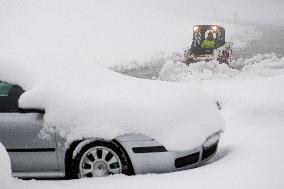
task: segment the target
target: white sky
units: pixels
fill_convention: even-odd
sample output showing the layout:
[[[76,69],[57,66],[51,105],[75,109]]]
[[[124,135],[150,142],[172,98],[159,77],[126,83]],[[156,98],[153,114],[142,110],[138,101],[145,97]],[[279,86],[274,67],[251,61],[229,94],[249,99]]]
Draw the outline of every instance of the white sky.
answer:
[[[125,0],[121,1],[115,0],[83,0],[79,1],[69,0],[12,0],[0,0],[0,56],[4,56],[20,58],[24,56],[49,56],[53,54],[70,54],[105,64],[111,64],[132,59],[142,59],[160,51],[166,51],[179,50],[183,48],[188,44],[188,40],[191,36],[191,28],[193,24],[201,24],[219,23],[225,21],[233,21],[236,16],[239,22],[247,21],[252,22],[265,23],[284,22],[283,13],[284,1],[278,0],[265,0],[240,1],[230,0],[214,1],[208,0],[202,1],[174,0]],[[207,20],[206,23],[202,20]]]

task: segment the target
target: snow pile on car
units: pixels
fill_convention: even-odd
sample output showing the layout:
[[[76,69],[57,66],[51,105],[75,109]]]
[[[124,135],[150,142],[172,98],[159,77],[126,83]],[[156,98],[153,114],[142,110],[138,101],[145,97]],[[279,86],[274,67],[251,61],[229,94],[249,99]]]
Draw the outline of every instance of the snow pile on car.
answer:
[[[0,175],[0,183],[1,187],[5,188],[6,185],[10,184],[12,179],[11,178],[11,165],[9,156],[4,146],[0,143]]]
[[[224,130],[224,125],[223,120],[216,106],[216,102],[205,94],[202,93],[198,88],[191,85],[167,82],[146,80],[126,76],[91,63],[81,62],[71,58],[67,60],[61,57],[55,57],[48,59],[44,58],[35,62],[31,60],[9,63],[1,60],[0,80],[18,84],[26,90],[19,101],[22,108],[45,109],[45,129],[49,130],[54,127],[59,130],[60,134],[67,137],[68,141],[85,137],[97,137],[107,139],[112,139],[120,135],[128,133],[141,133],[154,138],[169,149],[182,150],[186,150],[203,143],[208,136],[219,130]]]

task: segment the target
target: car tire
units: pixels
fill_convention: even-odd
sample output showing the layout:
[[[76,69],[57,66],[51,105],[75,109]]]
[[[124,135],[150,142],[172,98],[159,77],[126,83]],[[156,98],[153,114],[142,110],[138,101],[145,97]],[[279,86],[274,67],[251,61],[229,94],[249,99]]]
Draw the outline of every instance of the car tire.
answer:
[[[71,178],[93,177],[97,177],[106,176],[113,174],[121,174],[131,175],[131,164],[128,159],[128,157],[124,151],[115,143],[111,141],[98,140],[89,143],[80,148],[79,150],[77,149],[73,152],[72,165],[72,169]]]

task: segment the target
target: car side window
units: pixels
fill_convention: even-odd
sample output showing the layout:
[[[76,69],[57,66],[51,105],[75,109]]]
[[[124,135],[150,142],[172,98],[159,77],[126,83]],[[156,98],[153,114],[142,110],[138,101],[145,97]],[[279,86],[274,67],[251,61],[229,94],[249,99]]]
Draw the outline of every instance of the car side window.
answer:
[[[0,81],[0,96],[3,97],[8,96],[8,93],[10,89],[13,85],[3,82]]]
[[[16,85],[15,85],[0,81],[0,113],[17,112],[18,110],[18,102],[19,98],[23,92],[24,92],[22,88]]]

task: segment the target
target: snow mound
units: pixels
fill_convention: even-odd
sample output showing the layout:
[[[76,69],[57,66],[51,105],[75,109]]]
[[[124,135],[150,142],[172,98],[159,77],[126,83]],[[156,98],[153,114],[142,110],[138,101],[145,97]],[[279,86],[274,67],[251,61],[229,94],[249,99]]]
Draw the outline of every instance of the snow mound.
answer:
[[[95,64],[76,60],[71,57],[67,60],[61,57],[53,57],[35,61],[30,60],[8,63],[5,61],[0,61],[0,80],[18,84],[23,87],[26,91],[21,97],[19,101],[21,107],[26,108],[38,108],[45,109],[45,130],[50,131],[50,128],[54,127],[69,141],[80,138],[89,137],[95,137],[107,139],[112,139],[120,135],[131,133],[140,133],[148,136],[154,138],[169,149],[180,150],[186,150],[196,146],[202,144],[207,137],[216,131],[224,129],[224,125],[223,120],[213,100],[194,86],[169,82],[155,81],[139,79],[126,76],[107,69]]]
[[[162,68],[160,72],[159,77],[160,80],[173,81],[177,81],[198,80],[220,79],[228,78],[231,78],[235,76],[238,72],[237,70],[229,68],[226,64],[220,64],[216,61],[206,62],[199,62],[195,64],[190,64],[188,67],[186,64],[178,62],[179,63],[174,63],[170,61],[169,60]]]
[[[249,66],[254,64],[261,63],[264,61],[269,62],[278,62],[279,60],[279,58],[273,53],[267,53],[265,54],[258,54],[252,57],[253,58],[245,59],[241,58],[231,63],[230,66],[232,68],[238,69],[240,70],[246,66]]]
[[[216,61],[206,62],[199,62],[188,66],[180,62],[176,63],[169,61],[163,66],[159,74],[159,79],[167,81],[192,81],[197,80],[201,81],[203,80],[234,79],[249,79],[257,77],[270,76],[280,75],[284,73],[284,58],[277,58],[275,54],[271,53],[271,54],[258,55],[246,60],[240,59],[230,64],[229,66],[225,64],[220,64]]]
[[[11,183],[11,165],[9,156],[4,146],[0,143],[0,175],[0,182],[1,188],[6,186]]]
[[[142,60],[134,60],[118,64],[113,65],[109,67],[111,69],[115,71],[120,73],[124,73],[127,71],[135,69],[144,69],[158,67],[162,67],[166,62],[170,60],[174,62],[177,62],[181,60],[183,53],[181,52],[173,52],[169,54],[168,54],[164,52],[161,52],[154,55],[149,58]]]

